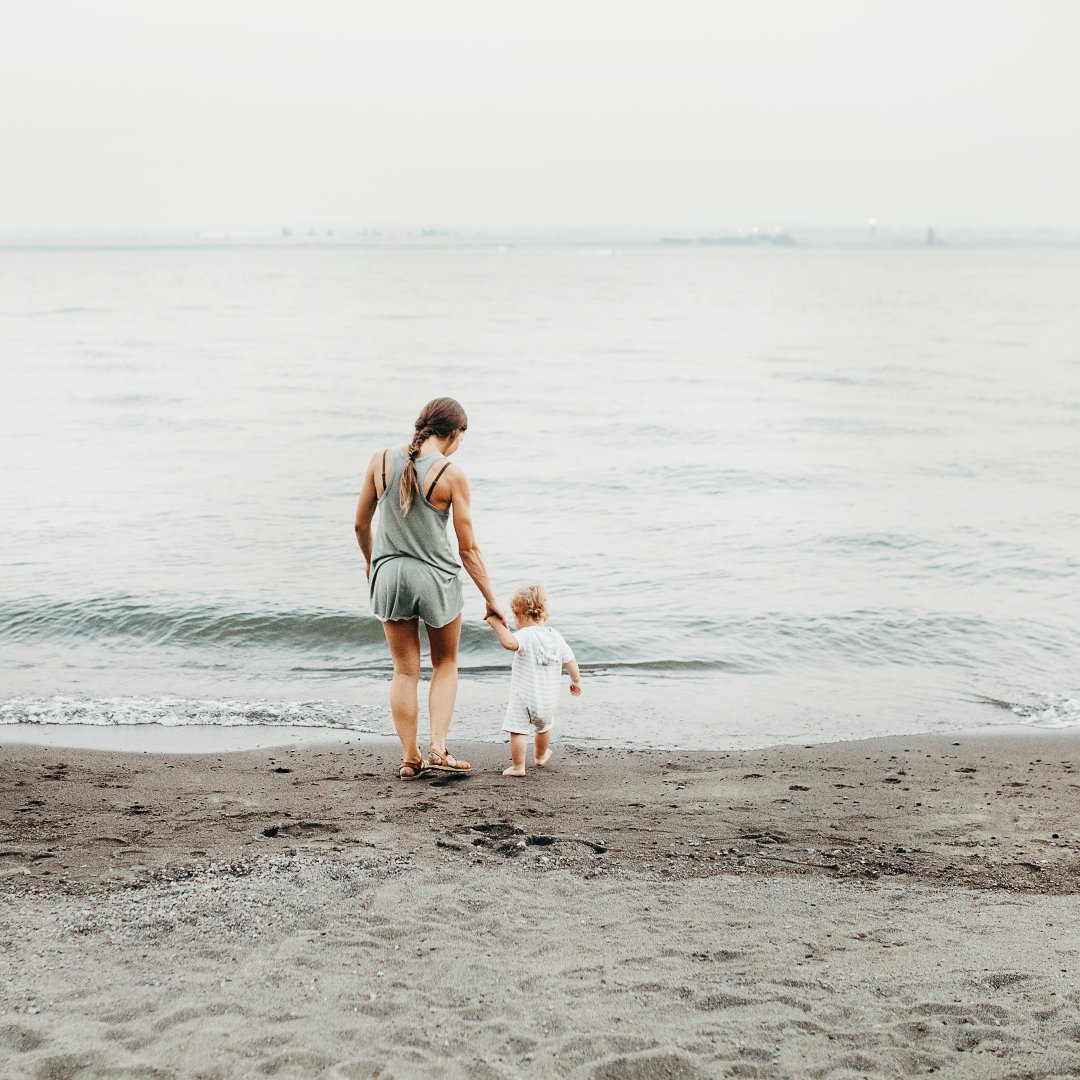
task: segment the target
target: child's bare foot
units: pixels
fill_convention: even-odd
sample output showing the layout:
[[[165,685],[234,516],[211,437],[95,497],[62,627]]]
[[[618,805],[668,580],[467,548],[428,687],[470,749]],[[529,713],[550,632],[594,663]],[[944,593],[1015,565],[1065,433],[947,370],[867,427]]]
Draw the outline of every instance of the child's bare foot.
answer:
[[[503,771],[502,776],[523,777],[526,775],[524,766],[519,767],[512,765]]]
[[[535,764],[537,767],[541,767],[545,766],[552,756],[552,750],[549,748],[541,755],[535,757]]]

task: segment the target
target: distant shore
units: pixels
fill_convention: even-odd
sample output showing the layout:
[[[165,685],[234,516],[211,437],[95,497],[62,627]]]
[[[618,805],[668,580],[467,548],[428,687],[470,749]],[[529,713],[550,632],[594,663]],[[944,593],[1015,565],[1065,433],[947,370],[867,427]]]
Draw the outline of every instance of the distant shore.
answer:
[[[561,745],[550,769],[517,781],[502,778],[503,746],[455,744],[474,764],[474,776],[399,783],[390,740],[197,754],[125,753],[11,744],[0,747],[0,895],[9,973],[0,1026],[0,1059],[9,1074],[95,1076],[154,1067],[154,1076],[468,1076],[665,1077],[849,1075],[1052,1076],[1079,1069],[1080,863],[1080,734],[906,737],[728,753],[590,750]]]
[[[880,230],[839,230],[786,227],[755,232],[749,229],[696,227],[649,230],[548,230],[544,231],[444,229],[384,230],[342,227],[282,231],[269,229],[147,230],[90,230],[69,232],[0,231],[0,252],[40,250],[274,248],[393,248],[551,248],[570,247],[624,249],[659,246],[676,249],[847,248],[854,249],[929,248],[1080,248],[1080,232],[1073,230],[979,230],[926,226],[912,229]],[[782,242],[773,241],[774,234],[787,238]],[[933,240],[928,241],[928,229],[932,229]]]

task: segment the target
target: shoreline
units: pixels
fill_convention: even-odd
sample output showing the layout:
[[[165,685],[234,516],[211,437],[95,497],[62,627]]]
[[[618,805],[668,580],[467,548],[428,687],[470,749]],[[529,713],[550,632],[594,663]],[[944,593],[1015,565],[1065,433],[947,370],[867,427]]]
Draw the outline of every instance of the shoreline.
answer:
[[[119,753],[186,754],[236,753],[254,750],[304,746],[335,746],[358,745],[396,747],[395,734],[326,726],[190,724],[170,725],[151,723],[106,725],[96,724],[18,723],[0,725],[0,752],[11,747],[26,746]],[[1053,738],[1059,735],[1080,735],[1080,724],[1066,727],[1039,727],[1017,723],[978,726],[904,735],[886,734],[847,739],[830,738],[809,742],[802,736],[754,745],[743,744],[712,748],[614,744],[601,737],[561,736],[555,745],[616,752],[747,753],[786,746],[821,747],[876,742],[884,739],[961,738]],[[469,744],[481,746],[505,745],[506,741],[501,731],[487,739],[467,738]]]
[[[45,724],[0,725],[0,750],[16,746],[30,746],[102,751],[115,753],[190,754],[227,752],[231,753],[288,746],[380,744],[395,736],[328,727],[281,725],[166,725],[154,723],[114,725],[94,724]]]

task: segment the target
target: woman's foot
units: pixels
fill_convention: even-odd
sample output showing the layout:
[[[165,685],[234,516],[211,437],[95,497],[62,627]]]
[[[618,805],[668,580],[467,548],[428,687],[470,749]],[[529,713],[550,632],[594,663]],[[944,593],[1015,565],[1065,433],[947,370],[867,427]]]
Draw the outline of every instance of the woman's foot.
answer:
[[[468,762],[458,760],[444,747],[441,751],[431,746],[428,758],[428,767],[436,771],[449,772],[466,772],[472,769]]]
[[[537,767],[541,767],[545,766],[552,756],[552,751],[549,747],[543,754],[535,757],[535,764]]]
[[[520,778],[526,775],[524,766],[511,765],[511,766],[503,770],[502,775],[516,777]]]
[[[420,778],[428,769],[427,763],[421,758],[416,761],[403,760],[398,771],[399,780],[406,781],[414,780]]]

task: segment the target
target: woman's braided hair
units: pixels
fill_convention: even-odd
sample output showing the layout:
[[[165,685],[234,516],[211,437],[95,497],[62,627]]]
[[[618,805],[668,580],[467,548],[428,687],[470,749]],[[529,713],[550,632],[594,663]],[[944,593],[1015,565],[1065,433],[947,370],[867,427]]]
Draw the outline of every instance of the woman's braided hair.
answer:
[[[425,441],[431,437],[449,438],[457,432],[466,430],[468,421],[463,407],[454,398],[443,397],[430,400],[422,410],[415,423],[414,435],[408,449],[408,459],[402,472],[400,484],[400,500],[402,511],[407,514],[411,507],[414,496],[418,489],[418,481],[415,462]]]

